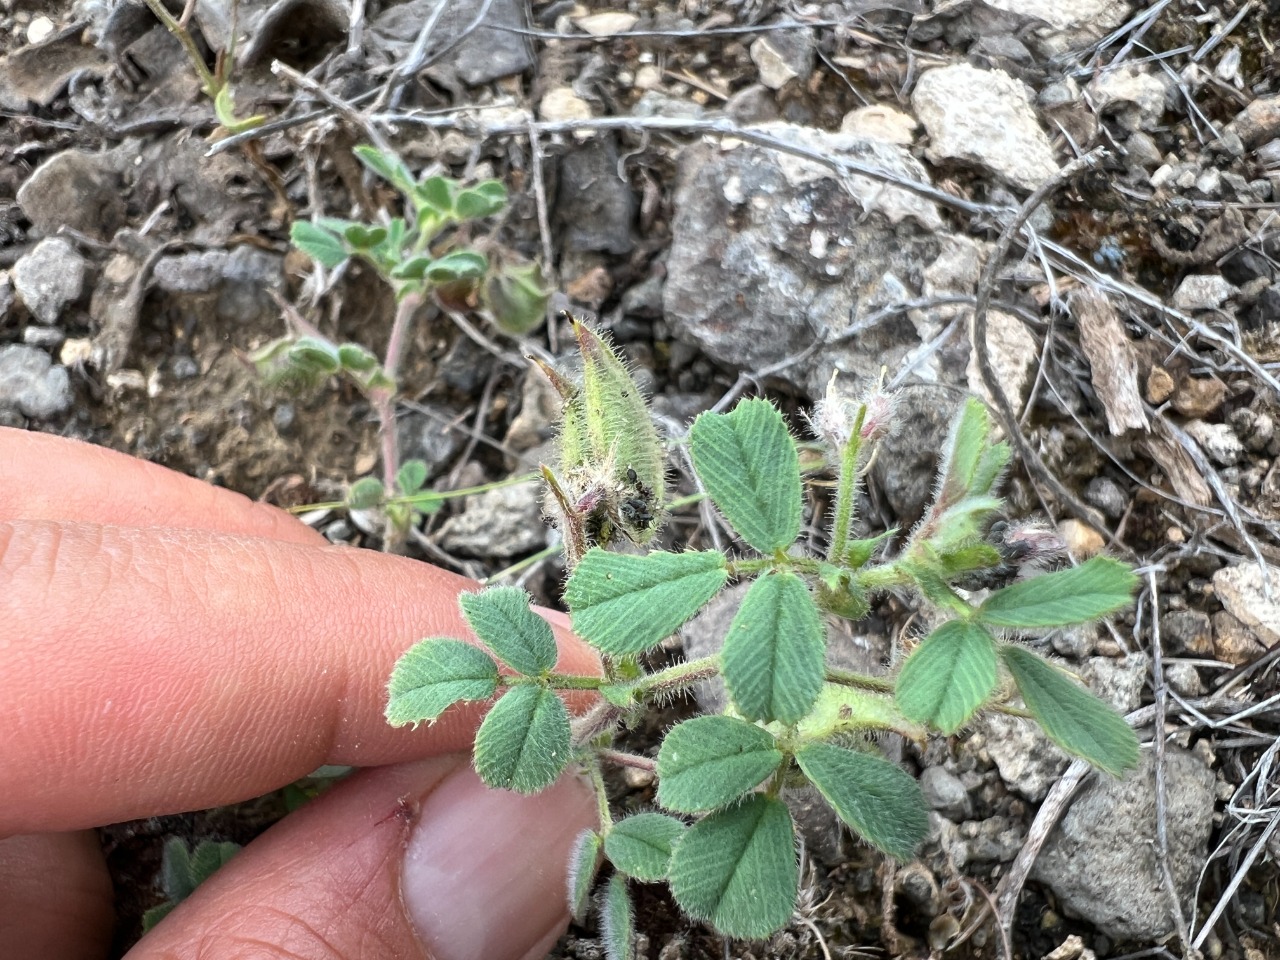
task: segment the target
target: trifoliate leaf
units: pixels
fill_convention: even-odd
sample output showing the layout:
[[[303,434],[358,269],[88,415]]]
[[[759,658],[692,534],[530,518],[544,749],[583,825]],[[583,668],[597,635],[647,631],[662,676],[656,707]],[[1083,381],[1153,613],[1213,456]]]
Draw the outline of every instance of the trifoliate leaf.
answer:
[[[537,792],[553,784],[570,760],[570,730],[568,714],[564,704],[554,692],[542,686],[522,685],[513,688],[496,702],[477,731],[473,758],[476,771],[488,786],[529,794]]]
[[[485,180],[471,187],[460,190],[454,200],[453,207],[458,220],[480,219],[496,213],[504,207],[507,201],[507,192],[505,187],[499,180]]]
[[[292,224],[290,235],[291,241],[296,247],[316,262],[329,269],[335,268],[347,259],[348,252],[339,236],[308,221],[299,220]]]
[[[672,848],[685,831],[687,826],[681,821],[662,814],[649,812],[637,814],[615,822],[606,839],[604,846],[606,855],[617,870],[638,880],[654,882],[666,880]]]
[[[632,905],[624,877],[616,873],[607,883],[601,908],[601,920],[600,929],[607,960],[634,960],[634,919]]]
[[[573,628],[583,639],[606,654],[618,656],[638,654],[658,644],[691,617],[724,585],[728,576],[723,555],[713,551],[681,553],[657,552],[642,556],[619,554],[594,547],[583,556],[566,585],[565,600],[571,611]]]
[[[602,837],[594,830],[588,829],[581,832],[576,839],[570,857],[568,883],[569,904],[572,916],[580,922],[584,918],[590,901],[589,897],[599,864],[599,856],[602,845]]]
[[[909,860],[928,833],[927,810],[921,789],[915,779],[887,760],[867,753],[846,749],[825,743],[814,743],[797,752],[795,759],[805,774],[843,820],[873,846],[900,860]]]
[[[1077,567],[1038,576],[1015,583],[991,594],[978,610],[977,618],[991,625],[1019,628],[1041,628],[1083,623],[1115,612],[1128,606],[1138,579],[1126,564],[1107,557],[1094,557]]]
[[[557,650],[551,626],[530,609],[531,598],[527,592],[517,587],[492,587],[478,593],[465,593],[458,599],[465,618],[480,640],[503,662],[521,674],[536,676],[553,669],[557,658]]]
[[[1132,729],[1112,708],[1072,681],[1056,668],[1038,656],[1018,646],[1004,644],[999,650],[1001,658],[1012,675],[1023,701],[1051,739],[1064,750],[1087,760],[1102,769],[1117,776],[1137,764],[1139,753],[1138,741]]]
[[[825,634],[819,613],[804,580],[789,571],[761,575],[748,590],[726,636],[722,656],[722,670],[728,693],[746,719],[792,723],[804,716],[812,706],[824,681]]]
[[[796,445],[779,411],[766,400],[756,398],[742,401],[729,414],[703,413],[695,421],[690,432],[690,449],[697,471],[714,503],[745,542],[765,555],[791,545],[799,534],[802,508],[801,479]]]
[[[907,658],[897,680],[895,694],[899,707],[909,719],[931,726],[949,735],[958,730],[990,695],[997,682],[996,644],[993,637],[980,625],[957,620],[945,623],[928,636]]]
[[[659,750],[657,765],[659,779],[658,802],[668,809],[688,813],[710,810],[730,803],[752,789],[777,770],[783,759],[773,736],[761,728],[741,720],[724,716],[701,716],[682,722],[668,732]]]
[[[676,846],[672,856],[670,881],[672,892],[682,909],[692,918],[709,922],[717,931],[732,938],[763,939],[786,925],[795,909],[798,876],[792,820],[783,801],[756,794],[738,806],[709,815],[689,829]]]
[[[486,700],[494,695],[498,679],[497,665],[488,654],[472,645],[453,639],[438,638],[420,641],[401,656],[394,667],[389,684],[389,698],[385,713],[387,721],[394,726],[435,721],[451,704],[464,700]]]

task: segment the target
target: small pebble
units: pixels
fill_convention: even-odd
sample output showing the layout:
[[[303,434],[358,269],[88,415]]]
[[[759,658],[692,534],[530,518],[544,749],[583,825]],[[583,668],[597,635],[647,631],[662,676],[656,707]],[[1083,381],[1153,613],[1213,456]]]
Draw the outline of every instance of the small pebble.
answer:
[[[195,360],[189,356],[182,355],[174,358],[171,364],[171,371],[174,378],[178,380],[187,380],[192,379],[200,373],[199,366]]]

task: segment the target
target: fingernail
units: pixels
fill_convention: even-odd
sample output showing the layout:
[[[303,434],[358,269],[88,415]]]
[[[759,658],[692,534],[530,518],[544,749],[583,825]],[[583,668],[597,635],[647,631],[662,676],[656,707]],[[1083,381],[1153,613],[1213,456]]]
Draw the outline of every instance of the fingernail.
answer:
[[[567,775],[543,793],[530,796],[486,788],[470,767],[461,767],[423,799],[418,819],[407,844],[402,875],[402,895],[410,921],[434,960],[519,960],[567,926],[566,866],[574,840],[583,829],[596,824],[595,801],[589,785],[579,776]]]

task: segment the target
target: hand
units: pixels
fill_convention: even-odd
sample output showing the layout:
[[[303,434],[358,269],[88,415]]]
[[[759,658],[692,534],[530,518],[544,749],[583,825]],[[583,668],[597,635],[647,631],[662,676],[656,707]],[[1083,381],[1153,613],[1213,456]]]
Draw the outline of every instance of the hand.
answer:
[[[75,959],[105,956],[113,918],[111,887],[92,825],[238,802],[278,788],[326,763],[368,767],[279,823],[222,868],[129,953],[129,958],[323,958],[329,960],[542,958],[567,924],[565,867],[574,837],[596,820],[590,787],[570,775],[536,798],[485,789],[470,769],[467,752],[479,712],[456,709],[431,728],[391,729],[381,717],[387,679],[396,657],[414,641],[430,635],[469,637],[455,600],[472,582],[412,560],[329,545],[318,534],[278,510],[114,452],[54,437],[0,427],[0,839],[0,950],[6,957]],[[558,621],[562,671],[594,672],[599,663]]]

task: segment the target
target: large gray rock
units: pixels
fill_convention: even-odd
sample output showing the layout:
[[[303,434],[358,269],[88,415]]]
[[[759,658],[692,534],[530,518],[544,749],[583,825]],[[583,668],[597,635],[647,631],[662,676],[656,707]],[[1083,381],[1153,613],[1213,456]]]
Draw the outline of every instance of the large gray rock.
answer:
[[[468,34],[439,61],[428,68],[429,75],[447,80],[455,77],[470,86],[477,86],[505,76],[530,69],[534,63],[528,40],[517,31],[529,28],[524,4],[516,0],[494,0],[486,14],[481,26]],[[459,39],[475,17],[478,5],[447,0],[409,0],[409,2],[388,6],[373,20],[370,31],[371,41],[390,62],[401,63],[409,54],[424,21],[435,15],[435,9],[440,2],[449,4],[436,23],[429,50],[437,50]],[[489,27],[507,27],[513,30],[493,29]]]
[[[72,148],[55,155],[39,166],[18,190],[16,199],[24,214],[41,233],[52,234],[64,225],[104,240],[109,240],[125,221],[125,194],[118,153],[111,151],[96,154]]]
[[[756,370],[803,350],[817,338],[834,337],[880,309],[920,294],[923,266],[936,258],[942,221],[934,204],[916,194],[863,177],[851,176],[843,187],[826,166],[746,143],[727,150],[718,145],[699,144],[682,152],[664,300],[666,318],[680,336],[695,341],[709,356],[734,367]],[[883,363],[893,369],[921,340],[906,316],[895,314],[782,374],[817,397],[836,368],[865,383],[878,376]],[[822,153],[874,165],[903,179],[928,183],[926,171],[904,149],[882,141],[776,123],[755,129]]]
[[[1169,903],[1156,866],[1154,757],[1146,751],[1138,769],[1121,780],[1100,774],[1079,796],[1048,841],[1033,869],[1032,876],[1052,889],[1066,913],[1086,919],[1111,938],[1149,942],[1173,933]],[[1201,760],[1189,752],[1170,746],[1165,750],[1169,863],[1184,911],[1188,913],[1196,878],[1205,858],[1213,820],[1215,775]]]
[[[16,291],[29,313],[42,324],[52,325],[57,321],[65,307],[78,299],[83,292],[86,268],[85,260],[70,242],[61,237],[50,237],[39,242],[32,250],[17,261],[13,271],[13,280]]]
[[[17,344],[0,347],[0,410],[16,411],[27,418],[48,419],[64,412],[70,407],[73,399],[67,368],[54,364],[46,352],[35,347]]]
[[[1048,54],[1057,53],[1084,46],[1124,22],[1130,13],[1131,5],[1123,0],[983,0],[990,7],[1042,21],[1045,25],[1036,31],[1042,52]]]
[[[1060,169],[1048,136],[1040,125],[1029,87],[1000,70],[980,70],[964,63],[926,71],[917,84],[911,101],[931,140],[925,154],[933,161],[957,160],[969,163],[1029,192]]]

